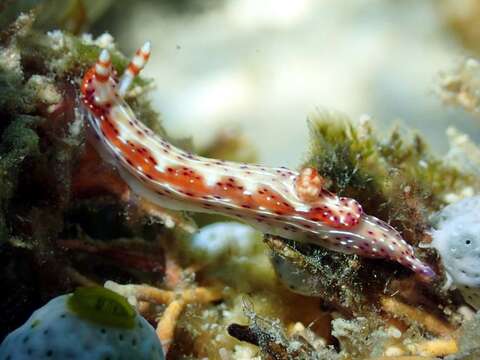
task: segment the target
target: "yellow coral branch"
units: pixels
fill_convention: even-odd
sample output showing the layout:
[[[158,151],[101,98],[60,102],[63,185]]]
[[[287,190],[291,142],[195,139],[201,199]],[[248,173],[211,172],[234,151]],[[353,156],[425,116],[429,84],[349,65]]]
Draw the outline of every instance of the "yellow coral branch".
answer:
[[[175,298],[175,294],[173,291],[165,290],[146,285],[133,285],[135,292],[136,299],[151,302],[157,304],[167,304],[172,302]]]
[[[178,294],[173,291],[165,290],[146,285],[132,285],[135,290],[135,294],[138,300],[148,301],[157,304],[170,304],[175,298],[179,296],[187,303],[206,303],[222,299],[222,293],[219,289],[202,287],[190,288],[185,289]]]
[[[417,344],[413,344],[406,347],[412,352],[411,353],[426,356],[444,356],[453,354],[458,352],[458,347],[457,340],[452,338],[447,339],[438,339],[422,342]]]
[[[443,336],[451,334],[453,332],[454,328],[437,317],[422,310],[400,302],[394,298],[388,297],[381,298],[381,303],[383,310],[398,317],[419,323],[427,330],[433,334]]]
[[[193,302],[202,304],[220,300],[222,297],[222,292],[217,288],[196,287],[198,288],[187,289],[182,292],[182,297],[186,303],[193,303]]]
[[[142,310],[147,312],[149,308],[146,304],[149,303],[160,305],[167,305],[165,310],[159,318],[157,325],[156,332],[162,344],[165,353],[167,353],[170,345],[173,340],[175,328],[178,320],[186,305],[192,303],[203,304],[222,299],[222,292],[219,288],[196,287],[185,288],[174,291],[161,289],[148,285],[136,285],[132,284],[124,285],[117,284],[112,281],[108,281],[105,286],[128,298],[134,297],[138,304],[139,311],[143,314]]]
[[[164,352],[167,353],[174,336],[174,332],[178,319],[180,315],[183,311],[185,307],[186,303],[183,299],[173,301],[169,304],[162,315],[157,324],[156,332],[158,337],[161,342]]]

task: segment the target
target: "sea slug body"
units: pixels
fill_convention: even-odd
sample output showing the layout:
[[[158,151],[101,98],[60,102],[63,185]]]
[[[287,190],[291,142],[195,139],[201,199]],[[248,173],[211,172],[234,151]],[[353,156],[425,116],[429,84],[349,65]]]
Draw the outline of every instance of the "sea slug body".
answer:
[[[106,50],[102,51],[97,62],[84,76],[81,88],[83,108],[97,143],[97,148],[104,158],[115,165],[124,179],[136,194],[167,208],[182,210],[225,214],[249,224],[261,231],[294,240],[317,244],[332,250],[347,253],[353,253],[367,257],[388,259],[404,265],[425,278],[432,278],[435,274],[432,269],[415,257],[413,248],[405,242],[396,230],[381,220],[363,213],[361,206],[354,199],[339,197],[323,188],[323,180],[315,169],[308,167],[298,172],[282,168],[274,168],[203,158],[179,149],[157,136],[137,119],[123,97],[134,77],[143,69],[150,55],[150,45],[147,41],[137,52],[119,81],[115,79],[109,54]]]

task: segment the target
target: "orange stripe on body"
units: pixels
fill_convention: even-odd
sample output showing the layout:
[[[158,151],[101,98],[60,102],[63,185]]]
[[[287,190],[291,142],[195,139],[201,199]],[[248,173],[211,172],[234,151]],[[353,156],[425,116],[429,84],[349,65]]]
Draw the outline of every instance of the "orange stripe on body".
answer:
[[[282,196],[270,189],[250,195],[245,195],[243,187],[236,184],[234,180],[230,182],[227,177],[212,187],[206,185],[204,178],[192,169],[185,167],[168,167],[162,172],[155,167],[156,163],[148,158],[154,159],[150,151],[135,143],[131,142],[125,143],[119,140],[118,134],[110,121],[103,120],[101,126],[104,137],[119,150],[130,165],[136,168],[141,167],[141,172],[152,180],[168,184],[179,191],[192,194],[192,196],[199,199],[203,196],[209,196],[216,195],[222,198],[230,199],[233,204],[246,208],[250,208],[254,211],[260,207],[264,207],[267,210],[281,215],[294,213],[294,209],[288,204]]]

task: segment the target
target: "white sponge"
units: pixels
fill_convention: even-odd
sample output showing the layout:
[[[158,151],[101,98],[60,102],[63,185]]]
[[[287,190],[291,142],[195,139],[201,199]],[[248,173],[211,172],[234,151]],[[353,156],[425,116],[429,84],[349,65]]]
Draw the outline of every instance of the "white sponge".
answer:
[[[152,326],[131,307],[121,296],[103,288],[80,288],[73,294],[63,295],[53,299],[44,306],[33,313],[26,323],[8,335],[0,346],[0,360],[30,360],[37,359],[60,360],[66,359],[87,360],[127,360],[131,359],[146,360],[163,360],[164,356],[160,342]]]
[[[477,196],[465,199],[446,207],[439,213],[435,216],[435,228],[432,233],[432,245],[440,254],[442,263],[451,279],[453,285],[461,291],[466,301],[476,308],[480,308],[480,196]]]
[[[252,254],[253,250],[261,241],[256,231],[251,227],[244,224],[233,222],[217,222],[204,227],[193,236],[191,245],[193,253],[197,253],[210,260],[216,260],[227,254],[230,256],[247,256]]]

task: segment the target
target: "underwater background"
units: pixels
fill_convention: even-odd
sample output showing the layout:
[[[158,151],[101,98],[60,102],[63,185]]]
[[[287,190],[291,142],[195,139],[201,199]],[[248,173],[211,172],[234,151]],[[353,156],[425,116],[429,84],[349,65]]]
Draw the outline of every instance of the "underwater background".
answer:
[[[391,359],[395,360],[480,359],[480,147],[479,105],[480,101],[480,3],[473,0],[401,1],[228,0],[115,1],[109,0],[2,0],[0,6],[0,252],[2,300],[0,310],[0,359]]]

